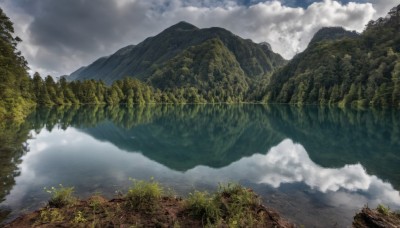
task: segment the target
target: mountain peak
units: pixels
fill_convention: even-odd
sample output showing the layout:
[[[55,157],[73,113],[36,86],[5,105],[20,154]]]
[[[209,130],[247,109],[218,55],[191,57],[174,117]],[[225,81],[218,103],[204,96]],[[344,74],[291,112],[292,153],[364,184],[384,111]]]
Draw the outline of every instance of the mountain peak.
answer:
[[[187,22],[181,21],[158,34],[134,46],[124,47],[105,59],[98,59],[82,71],[77,72],[79,77],[71,77],[78,80],[93,79],[103,80],[106,84],[110,84],[116,80],[129,76],[151,83],[161,89],[174,88],[187,85],[195,86],[193,78],[202,82],[196,87],[207,88],[203,85],[215,85],[216,81],[220,79],[219,75],[234,76],[240,78],[259,78],[281,65],[285,64],[285,60],[279,55],[272,52],[265,47],[250,41],[245,40],[225,29],[216,27],[200,29]],[[218,66],[218,70],[211,67],[215,61]],[[234,82],[240,79],[230,78],[230,79]],[[170,69],[173,74],[167,76]],[[227,60],[222,62],[216,61],[220,59]],[[243,79],[243,86],[248,84]],[[220,73],[219,69],[226,70]],[[215,44],[215,39],[220,42]],[[231,65],[226,65],[227,61]],[[180,79],[181,74],[184,79]],[[207,87],[208,91],[212,88]]]
[[[168,28],[168,30],[196,30],[199,29],[195,26],[189,23],[184,21],[181,21],[176,24]]]
[[[350,31],[346,30],[342,27],[324,27],[315,33],[315,34],[309,44],[309,46],[312,44],[325,40],[337,40],[345,38],[355,38],[359,36],[359,34],[358,33],[354,31]]]
[[[258,44],[266,47],[267,47],[268,50],[272,51],[272,49],[271,45],[267,42],[262,42]]]

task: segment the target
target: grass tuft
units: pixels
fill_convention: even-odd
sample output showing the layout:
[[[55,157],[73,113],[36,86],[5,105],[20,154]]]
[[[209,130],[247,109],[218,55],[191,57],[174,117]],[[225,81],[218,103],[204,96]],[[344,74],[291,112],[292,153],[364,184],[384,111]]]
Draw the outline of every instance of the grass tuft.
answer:
[[[87,220],[84,216],[82,212],[83,211],[77,211],[75,214],[74,218],[72,222],[72,223],[77,224],[81,223],[85,223]]]
[[[379,204],[376,209],[377,209],[378,212],[384,215],[389,215],[390,211],[390,208],[385,206],[381,204]]]
[[[60,184],[59,187],[60,188],[52,187],[50,189],[44,188],[47,193],[51,194],[51,197],[48,203],[50,207],[60,208],[65,206],[70,205],[76,201],[76,199],[73,195],[74,191],[74,187],[64,187],[64,186]]]
[[[238,184],[229,183],[225,185],[220,185],[218,190],[215,196],[216,200],[219,204],[222,211],[225,219],[231,227],[254,226],[257,221],[260,221],[259,215],[255,214],[254,211],[256,211],[257,207],[261,206],[261,202],[258,196],[251,190],[243,187]]]
[[[60,222],[64,220],[64,217],[59,209],[55,208],[45,208],[45,209],[40,211],[39,221],[37,222],[42,223],[51,223]]]
[[[225,185],[220,185],[218,190],[215,194],[210,195],[206,192],[197,192],[191,193],[186,201],[186,207],[190,215],[196,218],[202,219],[203,223],[207,225],[217,225],[222,218],[231,227],[251,227],[263,222],[262,214],[253,213],[261,206],[260,200],[256,194],[249,189],[244,188],[237,184],[232,184],[230,183]]]
[[[127,201],[127,205],[129,209],[142,211],[146,213],[152,212],[158,208],[160,203],[159,201],[163,194],[163,189],[161,185],[153,180],[147,181],[131,179],[133,183],[129,189],[125,197]]]
[[[202,220],[204,224],[205,223],[208,224],[212,224],[216,222],[221,218],[221,214],[218,205],[219,204],[215,202],[213,197],[211,196],[206,192],[195,191],[194,193],[190,193],[189,196],[186,201],[186,207],[189,211],[189,214],[194,217]]]

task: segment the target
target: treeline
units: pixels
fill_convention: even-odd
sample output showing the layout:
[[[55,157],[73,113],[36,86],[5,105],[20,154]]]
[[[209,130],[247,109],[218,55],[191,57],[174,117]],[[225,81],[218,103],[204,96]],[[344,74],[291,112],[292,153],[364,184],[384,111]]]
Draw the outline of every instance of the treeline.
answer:
[[[34,105],[106,104],[111,105],[126,104],[130,107],[134,104],[159,103],[230,103],[251,102],[331,105],[365,107],[363,106],[400,107],[400,28],[400,5],[391,10],[387,17],[370,22],[365,30],[360,36],[338,40],[323,40],[312,44],[302,53],[298,55],[285,66],[270,76],[268,75],[255,79],[246,78],[229,50],[225,48],[220,40],[211,40],[202,46],[190,48],[177,58],[173,58],[146,81],[128,78],[116,81],[108,87],[103,81],[89,80],[68,82],[63,77],[56,81],[50,76],[43,78],[36,72],[32,79],[27,72],[27,62],[16,47],[21,40],[13,35],[14,31],[13,24],[0,8],[0,120],[7,119],[22,120]],[[201,62],[201,64],[193,64],[197,58],[210,60]]]
[[[32,80],[30,81],[31,97],[33,101],[40,105],[58,105],[81,104],[105,104],[112,105],[125,104],[129,106],[136,104],[161,103],[177,103],[181,104],[190,103],[235,103],[243,101],[242,93],[237,98],[222,89],[217,93],[209,93],[194,87],[186,87],[161,90],[153,87],[137,79],[127,77],[121,80],[115,81],[111,86],[107,86],[103,81],[92,80],[76,81],[68,82],[63,76],[56,82],[50,75],[43,80],[39,73],[35,73]]]
[[[391,10],[387,17],[372,21],[368,24],[366,29],[359,37],[349,38],[333,41],[326,40],[312,44],[302,53],[298,55],[286,66],[273,75],[263,98],[265,102],[271,102],[301,104],[337,105],[342,106],[350,105],[360,107],[368,106],[391,107],[400,107],[400,5]]]

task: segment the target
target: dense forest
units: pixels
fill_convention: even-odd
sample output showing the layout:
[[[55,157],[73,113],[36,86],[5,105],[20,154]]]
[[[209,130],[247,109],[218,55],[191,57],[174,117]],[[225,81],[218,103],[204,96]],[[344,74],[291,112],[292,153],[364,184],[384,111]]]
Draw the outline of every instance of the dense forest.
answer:
[[[322,40],[315,39],[304,52],[299,54],[292,59],[289,64],[282,68],[272,76],[269,84],[266,88],[264,102],[271,102],[301,104],[319,104],[323,105],[332,104],[343,106],[350,105],[360,107],[370,106],[389,107],[400,107],[400,5],[393,8],[386,17],[368,23],[364,32],[358,36],[345,36],[338,40],[323,39],[323,35],[319,34]]]
[[[233,103],[248,102],[281,103],[356,106],[400,107],[400,21],[400,5],[393,8],[386,17],[370,22],[362,34],[347,32],[339,28],[321,30],[314,38],[307,49],[293,58],[289,63],[277,70],[275,68],[285,63],[283,59],[269,50],[268,45],[257,44],[236,37],[228,31],[218,28],[205,29],[207,39],[179,51],[175,56],[152,68],[151,73],[146,79],[127,77],[114,81],[111,85],[95,79],[68,81],[66,76],[55,81],[50,75],[44,78],[37,73],[30,77],[28,73],[27,62],[17,49],[17,44],[22,40],[14,35],[13,24],[1,9],[0,26],[0,119],[22,120],[34,105],[105,104],[112,105],[125,104],[129,105],[151,103]],[[197,33],[201,30],[187,23],[180,23],[162,32],[162,38],[168,37],[171,43],[174,34]],[[130,46],[115,53],[120,55],[138,46]],[[139,47],[145,49],[146,41]],[[186,35],[181,42],[189,40]],[[218,35],[212,37],[213,32]]]
[[[20,38],[13,35],[14,31],[13,24],[0,7],[0,87],[0,120],[6,118],[12,118],[21,121],[27,114],[30,108],[35,104],[31,97],[31,89],[32,81],[27,72],[27,62],[25,59],[17,49],[17,44],[22,41]],[[0,121],[0,125],[4,125],[4,121]]]

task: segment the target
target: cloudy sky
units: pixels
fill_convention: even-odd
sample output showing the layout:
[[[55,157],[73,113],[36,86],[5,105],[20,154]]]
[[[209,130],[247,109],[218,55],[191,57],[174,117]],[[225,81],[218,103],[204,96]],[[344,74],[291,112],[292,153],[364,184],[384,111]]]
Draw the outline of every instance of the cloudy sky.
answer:
[[[390,8],[398,4],[398,0],[245,0],[56,0],[0,0],[0,6],[14,23],[16,34],[22,38],[23,42],[19,47],[28,61],[31,71],[37,71],[44,76],[48,74],[55,76],[69,74],[78,68],[89,64],[100,57],[111,54],[120,48],[129,44],[138,44],[147,37],[156,35],[164,29],[180,21],[186,21],[202,28],[217,26],[223,27],[244,38],[249,38],[256,42],[268,41],[274,50],[289,59],[298,52],[304,50],[314,33],[320,28],[326,26],[342,26],[350,30],[361,32],[368,21],[386,15]]]

